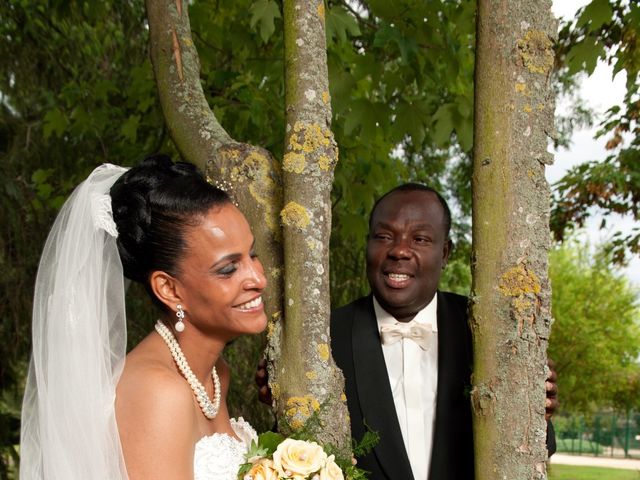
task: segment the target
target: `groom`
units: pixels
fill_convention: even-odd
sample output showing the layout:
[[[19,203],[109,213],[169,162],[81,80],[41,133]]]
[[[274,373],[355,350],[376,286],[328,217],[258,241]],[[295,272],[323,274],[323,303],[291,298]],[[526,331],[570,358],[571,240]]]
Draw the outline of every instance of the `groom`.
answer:
[[[334,311],[331,317],[331,342],[333,359],[343,372],[353,438],[360,439],[368,428],[377,432],[381,439],[368,456],[358,459],[358,466],[371,472],[371,480],[474,480],[472,421],[469,395],[472,369],[472,342],[467,320],[467,297],[437,290],[441,272],[445,268],[452,246],[449,236],[451,215],[447,202],[434,190],[421,184],[404,184],[390,191],[377,201],[370,216],[367,250],[367,276],[373,293]],[[550,432],[549,447],[553,451],[554,436]],[[555,390],[549,396],[555,403]]]
[[[473,450],[472,421],[469,397],[472,362],[471,337],[467,322],[467,299],[463,296],[437,291],[440,275],[448,260],[452,244],[449,235],[451,220],[449,208],[443,198],[432,189],[416,184],[406,184],[390,191],[375,204],[371,214],[367,247],[367,275],[373,295],[361,298],[333,312],[331,319],[332,356],[343,372],[353,438],[361,438],[367,428],[377,432],[381,438],[371,454],[358,460],[358,466],[371,472],[370,479],[473,480]],[[418,327],[419,342],[390,332],[396,323],[410,325]]]
[[[367,276],[373,293],[331,312],[331,337],[332,357],[343,372],[353,438],[360,439],[368,429],[378,432],[380,440],[369,455],[358,459],[358,466],[370,472],[369,480],[474,480],[472,418],[469,397],[473,359],[471,335],[467,321],[467,297],[437,290],[441,273],[447,262],[452,246],[449,236],[451,216],[447,202],[434,190],[421,184],[404,184],[390,191],[376,202],[370,216],[367,250]],[[266,381],[265,363],[261,363],[256,376],[262,401],[271,403]],[[547,406],[551,413],[557,405],[555,383],[548,383]],[[548,448],[551,454],[555,449],[555,440],[549,423]]]

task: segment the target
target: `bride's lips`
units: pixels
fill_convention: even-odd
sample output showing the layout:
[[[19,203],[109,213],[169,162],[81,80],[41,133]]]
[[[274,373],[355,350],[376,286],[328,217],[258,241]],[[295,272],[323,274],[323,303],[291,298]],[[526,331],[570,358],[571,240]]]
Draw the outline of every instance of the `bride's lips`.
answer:
[[[263,306],[262,296],[260,295],[246,302],[236,305],[233,307],[243,312],[255,312],[263,310],[264,304]]]

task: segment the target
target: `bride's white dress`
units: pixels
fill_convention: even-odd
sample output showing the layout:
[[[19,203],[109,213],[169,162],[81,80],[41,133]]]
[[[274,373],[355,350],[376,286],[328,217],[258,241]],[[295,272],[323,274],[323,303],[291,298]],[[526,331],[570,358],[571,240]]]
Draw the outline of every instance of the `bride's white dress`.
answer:
[[[238,438],[222,433],[217,433],[201,438],[196,444],[194,458],[194,480],[236,480],[239,466],[245,462],[244,456],[253,440],[257,440],[257,433],[250,424],[241,417],[237,419],[231,419],[232,428]]]

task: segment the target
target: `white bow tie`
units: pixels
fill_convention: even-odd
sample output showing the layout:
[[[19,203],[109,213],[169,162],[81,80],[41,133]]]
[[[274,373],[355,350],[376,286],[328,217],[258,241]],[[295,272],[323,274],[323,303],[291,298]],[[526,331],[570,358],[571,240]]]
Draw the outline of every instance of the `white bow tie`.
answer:
[[[403,338],[407,338],[412,340],[420,346],[424,350],[428,350],[433,332],[431,324],[423,324],[415,322],[405,323],[398,322],[391,325],[383,325],[380,329],[381,340],[383,345],[389,345],[395,343]]]

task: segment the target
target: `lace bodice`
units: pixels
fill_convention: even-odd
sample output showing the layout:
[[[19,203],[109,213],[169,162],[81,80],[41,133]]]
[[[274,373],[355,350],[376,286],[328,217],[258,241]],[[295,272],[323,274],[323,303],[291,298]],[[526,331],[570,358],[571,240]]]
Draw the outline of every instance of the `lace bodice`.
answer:
[[[201,438],[196,444],[194,458],[194,480],[236,480],[239,467],[244,461],[244,456],[252,440],[257,440],[257,434],[250,424],[241,417],[237,419],[231,419],[231,426],[239,440],[227,434],[217,433]]]

